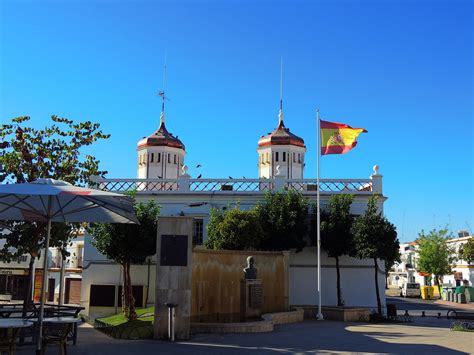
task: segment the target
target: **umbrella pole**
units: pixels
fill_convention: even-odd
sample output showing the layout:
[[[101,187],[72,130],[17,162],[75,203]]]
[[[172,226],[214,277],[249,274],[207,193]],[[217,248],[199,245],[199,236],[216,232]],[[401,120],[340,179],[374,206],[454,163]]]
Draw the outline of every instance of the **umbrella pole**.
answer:
[[[43,267],[43,280],[41,289],[40,310],[38,319],[39,329],[37,340],[37,344],[36,355],[40,355],[42,348],[43,327],[44,309],[46,288],[48,265],[48,257],[49,245],[51,229],[51,217],[48,220],[44,254]]]

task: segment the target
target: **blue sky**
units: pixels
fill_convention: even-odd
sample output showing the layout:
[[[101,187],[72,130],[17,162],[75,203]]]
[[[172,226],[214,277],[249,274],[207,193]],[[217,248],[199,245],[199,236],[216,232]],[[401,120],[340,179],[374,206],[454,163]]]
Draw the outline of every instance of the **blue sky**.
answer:
[[[161,106],[157,93],[161,88],[163,55],[168,52],[167,127],[186,144],[186,161],[192,175],[202,173],[204,177],[257,177],[257,139],[276,127],[279,101],[280,57],[284,60],[284,109],[286,126],[305,139],[307,150],[305,177],[314,177],[316,173],[315,109],[320,108],[323,119],[365,128],[370,132],[360,137],[358,147],[347,154],[322,157],[322,178],[367,178],[377,163],[384,177],[385,213],[396,224],[401,241],[414,239],[420,230],[450,225],[451,230],[474,229],[473,60],[473,3],[469,1],[241,1],[22,1],[2,0],[0,4],[0,116],[3,124],[16,116],[29,115],[37,126],[44,126],[53,114],[76,120],[90,120],[100,122],[104,131],[113,134],[109,140],[96,145],[91,152],[97,156],[111,177],[136,177],[136,142],[157,128]],[[199,171],[192,168],[198,163],[204,165]]]

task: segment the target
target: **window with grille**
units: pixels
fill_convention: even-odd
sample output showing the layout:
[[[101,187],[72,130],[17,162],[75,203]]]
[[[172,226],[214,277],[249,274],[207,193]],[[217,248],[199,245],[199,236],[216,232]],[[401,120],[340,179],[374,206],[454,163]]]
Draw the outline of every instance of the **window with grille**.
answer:
[[[198,245],[204,244],[203,243],[203,219],[194,219],[193,228],[193,244]]]

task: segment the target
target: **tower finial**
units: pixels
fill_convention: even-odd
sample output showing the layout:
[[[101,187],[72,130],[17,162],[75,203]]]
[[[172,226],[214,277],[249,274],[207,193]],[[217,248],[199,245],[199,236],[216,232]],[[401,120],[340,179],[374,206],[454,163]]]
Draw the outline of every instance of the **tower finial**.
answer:
[[[279,124],[280,126],[283,122],[283,112],[282,108],[283,108],[282,104],[283,100],[283,57],[281,57],[280,79],[280,108],[278,118],[279,116]]]
[[[165,51],[164,63],[163,68],[163,82],[162,89],[159,93],[159,97],[160,95],[162,99],[162,105],[160,117],[160,126],[164,124],[165,120],[165,101],[167,98],[165,95],[166,78],[167,70],[167,51]]]

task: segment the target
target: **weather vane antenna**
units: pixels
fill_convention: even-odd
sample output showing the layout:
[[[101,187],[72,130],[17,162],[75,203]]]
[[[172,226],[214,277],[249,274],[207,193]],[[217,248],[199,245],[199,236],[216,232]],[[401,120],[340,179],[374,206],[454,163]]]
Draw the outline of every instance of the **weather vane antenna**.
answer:
[[[281,57],[280,76],[280,108],[278,118],[279,116],[279,125],[283,123],[283,112],[282,108],[283,98],[283,57]]]
[[[165,50],[165,55],[163,69],[163,80],[162,89],[163,90],[159,91],[159,96],[161,96],[162,100],[162,106],[160,118],[160,127],[163,123],[164,125],[165,117],[164,113],[165,111],[165,100],[169,99],[165,96],[166,79],[167,69],[167,53]]]

